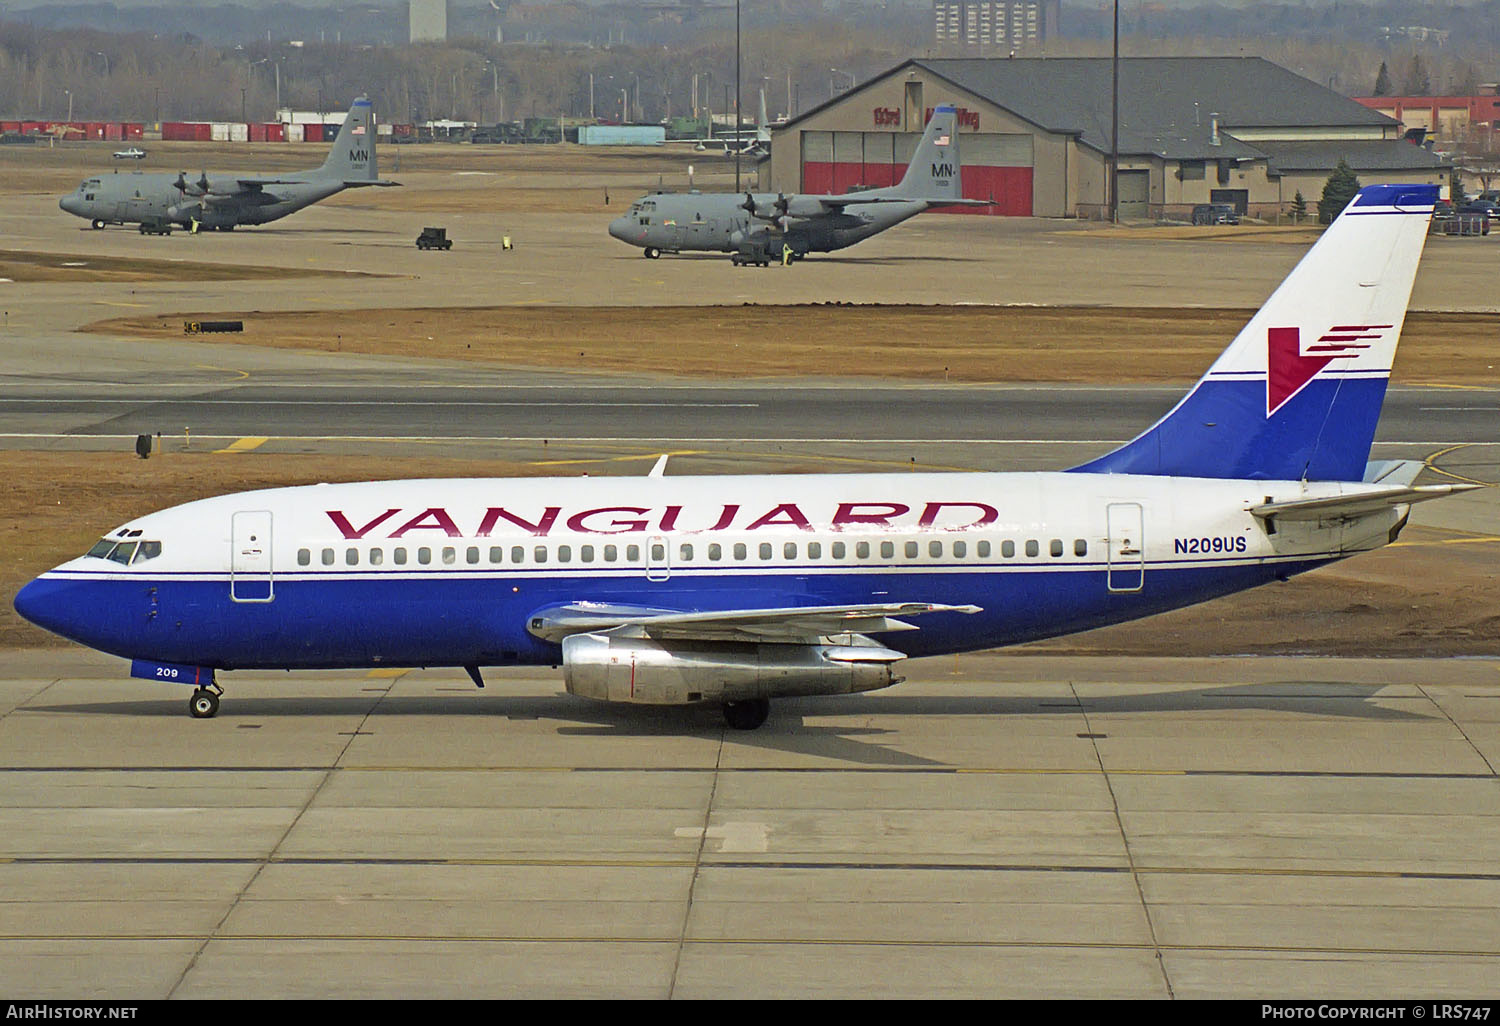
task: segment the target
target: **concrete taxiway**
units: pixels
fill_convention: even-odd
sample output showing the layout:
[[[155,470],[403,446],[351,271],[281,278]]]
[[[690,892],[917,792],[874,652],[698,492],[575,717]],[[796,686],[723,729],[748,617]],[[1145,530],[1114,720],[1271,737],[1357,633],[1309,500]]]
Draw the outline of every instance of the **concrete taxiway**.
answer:
[[[231,674],[221,715],[208,722],[187,717],[185,692],[123,678],[119,661],[72,651],[7,658],[0,669],[0,902],[0,991],[37,998],[416,997],[1470,998],[1492,993],[1500,960],[1500,876],[1492,855],[1500,839],[1500,660],[1097,660],[983,655],[912,663],[909,682],[862,697],[779,702],[760,732],[727,732],[714,709],[658,710],[604,707],[564,694],[556,673],[497,671],[480,693],[459,673]]]

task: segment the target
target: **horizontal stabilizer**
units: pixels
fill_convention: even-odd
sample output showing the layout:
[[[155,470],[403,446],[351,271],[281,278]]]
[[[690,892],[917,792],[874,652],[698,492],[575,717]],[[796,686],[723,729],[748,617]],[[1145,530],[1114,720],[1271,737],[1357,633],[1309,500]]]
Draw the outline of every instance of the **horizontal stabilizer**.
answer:
[[[812,642],[826,636],[848,633],[873,633],[918,629],[896,618],[936,612],[980,613],[980,606],[957,606],[929,603],[887,603],[866,605],[747,609],[711,612],[682,612],[593,604],[579,604],[549,608],[533,615],[528,622],[529,633],[554,643],[570,635],[630,628],[650,637],[707,640],[756,640]]]
[[[1458,484],[1386,488],[1337,496],[1287,500],[1260,504],[1248,509],[1254,516],[1264,519],[1274,518],[1290,521],[1308,521],[1342,517],[1358,517],[1404,505],[1448,496],[1482,487],[1478,485]]]

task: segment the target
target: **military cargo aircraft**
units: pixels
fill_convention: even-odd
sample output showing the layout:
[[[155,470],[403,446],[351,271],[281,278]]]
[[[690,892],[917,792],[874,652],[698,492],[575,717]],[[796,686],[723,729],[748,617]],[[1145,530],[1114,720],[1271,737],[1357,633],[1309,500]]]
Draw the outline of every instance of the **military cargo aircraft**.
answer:
[[[812,252],[829,252],[850,246],[934,207],[988,204],[985,200],[962,199],[960,159],[955,107],[942,105],[935,110],[901,181],[893,186],[838,195],[796,194],[744,194],[658,193],[645,196],[609,225],[610,235],[642,250],[646,258],[655,259],[663,252],[705,251],[730,253],[733,263],[766,265],[772,262],[790,263]]]
[[[272,177],[201,173],[196,180],[189,180],[185,172],[148,174],[115,174],[92,177],[59,201],[60,209],[90,221],[95,230],[110,224],[138,224],[142,233],[166,234],[175,226],[230,231],[241,225],[257,225],[277,220],[350,187],[397,185],[378,178],[374,120],[369,99],[356,99],[325,161],[319,168]]]

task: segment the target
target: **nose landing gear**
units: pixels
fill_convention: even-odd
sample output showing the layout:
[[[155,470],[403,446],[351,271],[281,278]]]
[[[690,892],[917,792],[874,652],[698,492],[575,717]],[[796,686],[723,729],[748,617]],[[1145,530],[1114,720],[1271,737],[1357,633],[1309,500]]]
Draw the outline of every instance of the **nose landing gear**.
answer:
[[[190,699],[189,708],[190,713],[193,718],[211,718],[215,716],[219,707],[219,699],[224,691],[216,685],[209,687],[201,687],[194,690]]]

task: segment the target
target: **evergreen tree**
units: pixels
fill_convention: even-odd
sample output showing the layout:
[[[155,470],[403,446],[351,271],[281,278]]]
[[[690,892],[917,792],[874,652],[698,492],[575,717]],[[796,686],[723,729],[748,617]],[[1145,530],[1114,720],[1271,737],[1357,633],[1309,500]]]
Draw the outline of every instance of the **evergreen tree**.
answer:
[[[1373,90],[1373,95],[1378,97],[1391,95],[1392,83],[1386,62],[1382,61],[1378,71]]]
[[[1460,173],[1456,170],[1450,174],[1449,190],[1450,194],[1449,198],[1452,205],[1455,210],[1469,201],[1464,189]]]
[[[1307,203],[1302,193],[1298,190],[1295,195],[1290,208],[1290,212],[1293,218],[1294,222],[1300,224],[1301,220],[1306,219],[1308,212]]]
[[[1355,196],[1361,187],[1359,180],[1342,157],[1326,182],[1319,203],[1319,218],[1321,223],[1330,224]]]
[[[1429,71],[1426,64],[1419,55],[1413,55],[1407,67],[1402,85],[1402,96],[1426,96],[1431,95],[1432,86]]]

